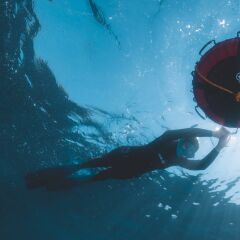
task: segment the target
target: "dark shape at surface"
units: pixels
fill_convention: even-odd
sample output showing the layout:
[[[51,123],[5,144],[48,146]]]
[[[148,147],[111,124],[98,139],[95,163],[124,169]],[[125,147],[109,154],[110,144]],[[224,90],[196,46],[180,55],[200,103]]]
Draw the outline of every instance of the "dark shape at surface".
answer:
[[[193,90],[196,101],[198,105],[210,119],[222,125],[229,127],[238,128],[240,125],[240,103],[238,99],[238,94],[240,90],[240,37],[226,40],[216,44],[214,41],[214,46],[203,55],[198,63],[197,62],[193,80]],[[201,53],[207,45],[199,52]],[[213,42],[212,40],[209,44]]]
[[[120,46],[121,45],[119,40],[117,36],[113,31],[110,24],[107,21],[102,10],[100,8],[94,1],[95,0],[89,0],[89,3],[94,17],[96,21],[108,30],[109,32],[113,37],[117,43],[119,48]]]
[[[163,5],[164,0],[158,0],[157,5],[158,3],[158,5],[157,9],[152,18],[154,21],[156,17],[159,17],[157,16],[161,13],[162,7],[162,3]]]

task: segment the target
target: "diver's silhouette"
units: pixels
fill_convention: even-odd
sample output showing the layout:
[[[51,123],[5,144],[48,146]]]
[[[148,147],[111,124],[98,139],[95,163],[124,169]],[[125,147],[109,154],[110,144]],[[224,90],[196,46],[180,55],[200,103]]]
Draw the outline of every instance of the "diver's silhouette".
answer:
[[[163,135],[148,144],[141,146],[122,146],[106,154],[101,157],[95,158],[81,164],[60,167],[41,170],[31,174],[29,174],[25,177],[26,183],[29,188],[34,188],[43,186],[49,189],[59,189],[72,186],[79,183],[96,181],[108,179],[127,179],[139,177],[145,173],[150,172],[154,170],[167,168],[171,166],[179,166],[191,170],[204,170],[213,162],[223,147],[225,147],[230,133],[224,128],[222,128],[218,131],[213,131],[197,128],[186,128],[188,129],[172,130],[166,131]],[[218,144],[201,160],[190,160],[187,158],[193,158],[199,147],[197,137],[215,137],[219,138]],[[83,181],[81,178],[72,177],[74,173],[82,169],[95,169],[100,167],[102,170],[96,174],[92,175]]]

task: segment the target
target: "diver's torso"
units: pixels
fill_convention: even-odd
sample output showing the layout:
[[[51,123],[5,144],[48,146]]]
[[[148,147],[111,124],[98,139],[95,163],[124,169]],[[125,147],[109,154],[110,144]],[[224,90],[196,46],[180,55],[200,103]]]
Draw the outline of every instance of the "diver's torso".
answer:
[[[176,165],[177,160],[176,151],[177,141],[172,141],[170,142],[164,142],[156,147],[149,144],[141,146],[124,146],[119,148],[115,150],[111,153],[114,159],[112,167],[120,171],[124,171],[126,174],[139,176],[147,172],[157,169],[163,169],[171,166]]]

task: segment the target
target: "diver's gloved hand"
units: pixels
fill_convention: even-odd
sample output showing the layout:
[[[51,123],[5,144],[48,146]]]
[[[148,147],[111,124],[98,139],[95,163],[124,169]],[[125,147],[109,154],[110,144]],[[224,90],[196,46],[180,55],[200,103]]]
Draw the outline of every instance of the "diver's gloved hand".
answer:
[[[226,128],[222,127],[218,130],[213,132],[213,136],[220,139],[220,138],[225,137],[227,137],[231,134]]]

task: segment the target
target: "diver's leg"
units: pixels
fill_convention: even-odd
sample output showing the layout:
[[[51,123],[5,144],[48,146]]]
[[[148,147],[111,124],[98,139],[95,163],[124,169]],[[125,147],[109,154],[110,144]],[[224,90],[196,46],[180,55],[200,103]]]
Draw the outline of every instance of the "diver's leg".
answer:
[[[47,184],[52,183],[56,183],[56,182],[68,177],[82,169],[87,168],[109,167],[111,167],[117,163],[115,162],[118,162],[122,160],[123,155],[125,155],[127,150],[130,148],[126,147],[120,147],[106,154],[101,157],[95,158],[81,164],[77,164],[66,166],[62,166],[40,170],[36,172],[29,174],[28,173],[25,177],[25,181],[28,188],[34,188],[41,187]],[[105,175],[100,172],[100,176],[98,177]]]
[[[105,167],[109,167],[110,163],[110,160],[106,157],[100,157],[98,158],[90,159],[90,160],[83,163],[79,165],[79,169],[86,168],[90,168]]]
[[[105,170],[104,170],[93,176],[89,179],[89,182],[100,181],[108,179],[111,179],[113,176],[113,172],[112,168],[110,168]]]
[[[101,157],[98,157],[85,162],[81,164],[80,163],[80,168],[87,168],[106,167],[112,167],[123,160],[134,147],[131,147],[123,146],[115,149],[106,154]]]
[[[61,182],[61,180],[68,177],[82,169],[86,168],[90,168],[107,167],[111,166],[111,161],[108,157],[105,157],[101,158],[96,158],[88,161],[81,164],[75,164],[67,166],[62,166],[50,168],[42,169],[32,173],[27,174],[25,177],[25,182],[28,188],[31,189],[41,187],[47,184],[52,183]]]
[[[45,185],[46,189],[50,191],[59,191],[68,190],[74,187],[75,187],[98,181],[106,180],[112,178],[113,172],[111,168],[104,170],[95,175],[87,177],[88,178],[77,178],[69,177],[62,179],[59,181],[51,182]]]

